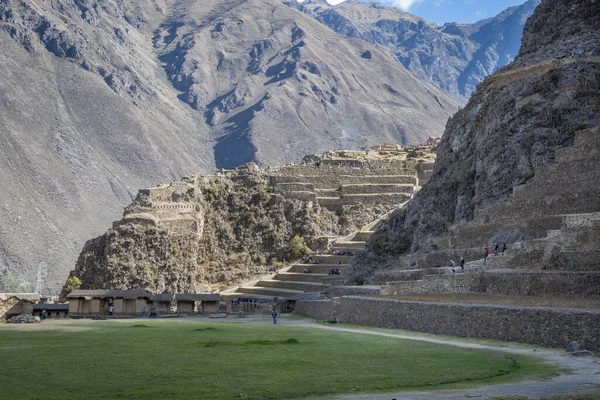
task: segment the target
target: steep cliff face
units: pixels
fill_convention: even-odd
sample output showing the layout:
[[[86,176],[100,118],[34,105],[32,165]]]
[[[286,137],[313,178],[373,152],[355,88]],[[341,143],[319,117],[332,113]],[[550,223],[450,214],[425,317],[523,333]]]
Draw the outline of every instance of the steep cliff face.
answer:
[[[391,7],[385,7],[377,3],[365,3],[357,1],[346,1],[337,5],[330,5],[324,0],[308,0],[301,3],[292,0],[286,3],[297,8],[328,26],[336,32],[346,36],[356,37],[381,46],[389,50],[403,66],[462,102],[466,102],[471,94],[484,77],[511,62],[518,52],[524,24],[539,4],[541,0],[530,0],[520,6],[509,8],[495,17],[472,24],[462,24],[450,23],[440,26],[427,22],[420,18]]]
[[[514,187],[529,181],[540,166],[554,165],[556,149],[573,145],[576,132],[598,126],[600,109],[600,29],[593,19],[600,14],[600,3],[589,0],[563,2],[556,0],[544,0],[526,26],[522,50],[514,63],[486,79],[473,95],[467,105],[450,120],[440,143],[433,176],[429,182],[416,196],[404,212],[396,213],[382,230],[379,243],[373,243],[358,264],[378,263],[392,255],[422,250],[449,234],[449,229],[452,225],[468,223],[480,209],[512,198]],[[582,55],[563,57],[569,49],[583,48]],[[577,39],[572,38],[575,31]]]
[[[83,288],[147,289],[157,292],[195,292],[199,290],[214,290],[266,273],[271,264],[289,258],[290,242],[295,235],[306,239],[307,243],[314,237],[348,234],[372,220],[377,215],[386,211],[387,207],[358,205],[345,207],[344,212],[336,214],[315,204],[272,194],[267,175],[260,171],[242,169],[217,176],[198,176],[185,178],[168,186],[142,190],[134,202],[126,208],[124,217],[103,235],[87,242],[72,274],[81,279]]]
[[[0,0],[0,185],[0,270],[8,270],[15,280],[39,287],[42,292],[55,292],[71,268],[85,240],[103,232],[118,215],[114,212],[131,201],[137,188],[169,181],[192,172],[208,172],[218,166],[232,167],[254,159],[269,165],[296,160],[309,153],[344,146],[355,148],[384,141],[416,143],[441,130],[458,104],[398,65],[390,55],[365,42],[336,35],[315,20],[275,0],[154,0],[150,1],[38,0],[26,1]],[[370,49],[371,59],[360,57]]]

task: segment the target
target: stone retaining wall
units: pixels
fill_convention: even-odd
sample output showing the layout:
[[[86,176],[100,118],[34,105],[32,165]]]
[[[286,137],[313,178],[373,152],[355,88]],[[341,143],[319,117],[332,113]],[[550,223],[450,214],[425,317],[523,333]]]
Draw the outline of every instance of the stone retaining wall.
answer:
[[[318,175],[322,176],[327,175],[337,176],[342,175],[353,175],[357,176],[378,175],[417,175],[417,171],[413,168],[398,167],[384,168],[369,168],[347,167],[329,167],[325,166],[321,168],[296,166],[287,166],[274,171],[274,174],[282,175],[305,176],[311,176]]]
[[[287,191],[282,193],[281,193],[285,198],[289,198],[303,201],[307,202],[311,201],[316,203],[317,197],[315,192],[301,191]]]
[[[392,184],[351,184],[347,185],[345,184],[341,186],[343,194],[363,194],[386,193],[399,193],[412,194],[416,188],[412,185]]]
[[[494,270],[484,272],[484,282],[487,293],[503,295],[530,296],[562,296],[588,298],[593,297],[600,297],[600,272],[548,271],[526,271],[504,270]]]
[[[332,301],[300,301],[296,303],[295,312],[300,315],[327,320],[337,320],[341,322],[374,326],[405,329],[415,331],[466,337],[472,337],[511,341],[563,348],[572,340],[582,341],[589,350],[600,351],[600,311],[535,307],[513,307],[509,306],[431,303],[359,297],[343,297]]]
[[[486,287],[483,281],[483,270],[477,270],[466,273],[431,275],[426,275],[420,280],[387,282],[383,290],[383,294],[428,293],[485,292]]]
[[[417,177],[414,175],[369,175],[365,176],[339,175],[328,175],[326,176],[314,175],[312,176],[274,176],[270,177],[271,185],[276,186],[280,184],[290,183],[313,184],[316,189],[338,188],[341,184],[406,184],[417,185]]]

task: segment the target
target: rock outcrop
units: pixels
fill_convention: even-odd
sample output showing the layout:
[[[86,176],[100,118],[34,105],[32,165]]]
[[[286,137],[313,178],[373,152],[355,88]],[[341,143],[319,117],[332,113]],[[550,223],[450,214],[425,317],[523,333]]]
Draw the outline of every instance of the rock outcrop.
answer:
[[[478,88],[467,105],[450,120],[438,149],[438,156],[431,180],[415,197],[406,210],[391,217],[356,265],[366,272],[372,267],[385,264],[391,255],[428,252],[438,249],[484,246],[500,240],[512,243],[525,233],[528,239],[545,236],[550,229],[558,229],[563,214],[592,213],[600,210],[598,186],[592,182],[600,173],[597,160],[600,105],[600,30],[595,20],[600,13],[600,3],[592,0],[568,1],[544,0],[524,29],[523,47],[514,63],[486,79]]]
[[[461,102],[466,102],[479,83],[488,75],[511,62],[519,50],[521,36],[525,23],[539,4],[541,0],[530,0],[519,6],[511,7],[494,17],[471,24],[446,23],[442,26],[426,22],[421,18],[378,3],[366,3],[355,1],[346,1],[333,6],[322,0],[309,0],[299,3],[295,0],[291,0],[286,3],[304,12],[326,25],[336,32],[349,37],[355,37],[388,49],[404,67],[443,90]]]
[[[133,203],[125,208],[123,219],[116,221],[108,232],[86,243],[72,274],[81,280],[83,289],[142,289],[157,292],[195,292],[199,290],[215,290],[259,276],[283,261],[297,256],[299,239],[308,245],[317,248],[333,237],[343,237],[358,230],[411,197],[422,175],[419,167],[435,157],[429,148],[407,152],[404,148],[388,145],[365,151],[331,151],[321,155],[307,156],[301,164],[262,169],[252,162],[234,170],[223,170],[215,175],[192,175],[167,185],[141,190]]]

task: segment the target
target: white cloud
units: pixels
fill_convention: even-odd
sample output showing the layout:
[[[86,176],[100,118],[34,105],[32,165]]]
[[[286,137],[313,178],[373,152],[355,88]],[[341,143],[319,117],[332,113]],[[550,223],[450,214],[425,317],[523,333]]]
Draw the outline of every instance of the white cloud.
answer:
[[[487,11],[478,10],[475,14],[477,17],[483,18],[486,18],[487,16]]]
[[[415,4],[422,2],[424,0],[390,0],[389,3],[394,6],[399,8],[405,11],[407,11]]]
[[[375,0],[382,3],[396,7],[397,7],[407,12],[414,4],[420,3],[425,0]],[[327,0],[328,3],[334,5],[341,3],[346,0]],[[302,2],[306,0],[296,0]],[[441,1],[444,2],[444,0]],[[447,2],[450,3],[450,1]]]

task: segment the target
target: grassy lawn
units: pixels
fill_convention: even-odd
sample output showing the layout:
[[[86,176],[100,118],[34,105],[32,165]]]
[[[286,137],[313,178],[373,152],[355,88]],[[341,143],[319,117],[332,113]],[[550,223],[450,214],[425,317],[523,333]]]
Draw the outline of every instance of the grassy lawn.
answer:
[[[555,374],[556,368],[534,358],[502,354],[392,338],[279,325],[271,326],[164,321],[82,322],[56,326],[44,324],[28,327],[4,325],[0,330],[0,357],[3,366],[0,375],[0,399],[283,399],[343,392],[373,392],[390,390],[447,388],[486,383],[498,383],[530,377],[546,377]]]

